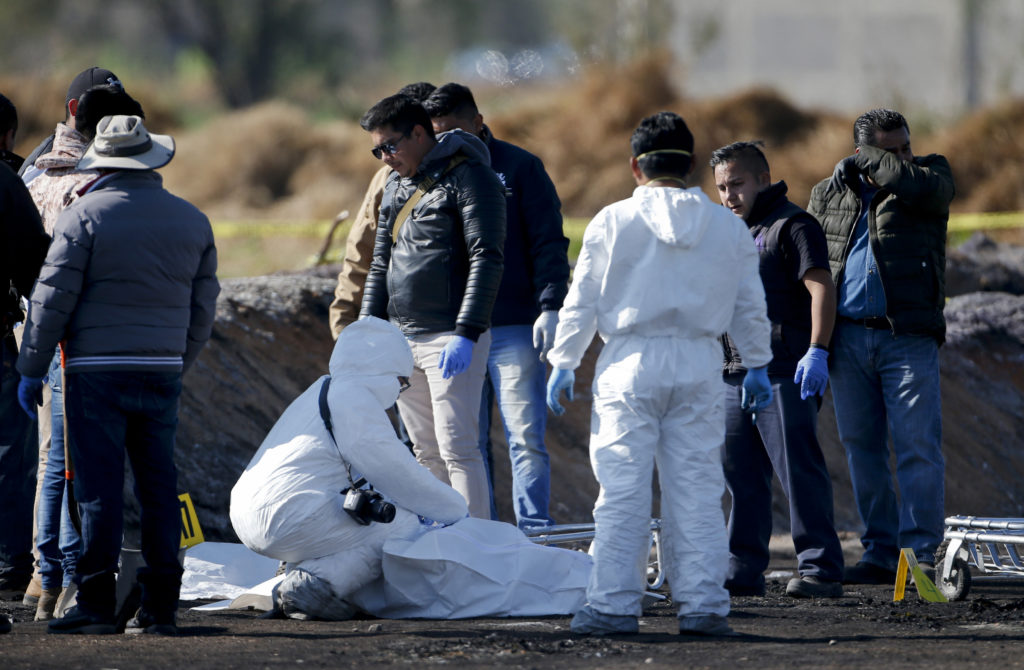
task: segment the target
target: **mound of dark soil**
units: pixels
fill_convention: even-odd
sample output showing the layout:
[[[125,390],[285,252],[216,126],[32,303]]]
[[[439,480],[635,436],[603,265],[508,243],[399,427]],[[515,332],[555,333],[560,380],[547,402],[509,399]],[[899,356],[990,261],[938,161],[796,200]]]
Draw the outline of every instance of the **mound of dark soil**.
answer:
[[[327,310],[335,284],[329,268],[320,275],[286,275],[225,281],[219,302],[214,336],[185,380],[177,452],[181,490],[190,492],[198,508],[202,524],[209,539],[234,539],[227,516],[230,489],[271,426],[290,402],[325,371],[333,345],[327,324]],[[1024,297],[989,291],[952,297],[947,307],[948,341],[941,351],[945,457],[947,462],[946,513],[988,516],[1024,516],[1024,464],[1016,441],[1024,431]],[[589,522],[597,488],[589,463],[590,385],[600,342],[595,340],[577,373],[576,397],[563,417],[549,419],[547,439],[552,468],[552,514],[559,523]],[[844,453],[838,442],[830,395],[826,395],[819,420],[819,434],[833,480],[837,527],[857,532],[859,526]],[[509,462],[501,424],[496,419],[492,432],[496,459],[495,478],[500,517],[512,521]],[[960,252],[975,267],[987,267],[976,254],[1012,258],[1020,249],[979,243]],[[773,506],[777,532],[788,530],[788,513],[784,498],[777,489]],[[967,283],[983,281],[976,274]]]

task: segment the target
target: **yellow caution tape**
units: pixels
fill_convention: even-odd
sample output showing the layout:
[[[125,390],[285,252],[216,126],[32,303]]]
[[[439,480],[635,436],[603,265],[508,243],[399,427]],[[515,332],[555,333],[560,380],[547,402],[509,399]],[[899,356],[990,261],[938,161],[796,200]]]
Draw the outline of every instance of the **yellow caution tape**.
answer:
[[[1002,229],[1024,227],[1024,212],[998,212],[994,213],[966,213],[950,215],[948,230],[955,232],[995,229]]]
[[[241,221],[217,221],[211,223],[215,238],[256,237],[322,237],[326,235],[333,222],[328,220],[298,221],[274,220],[243,220]]]
[[[920,597],[929,602],[948,602],[948,600],[927,576],[919,565],[913,550],[909,548],[903,548],[900,553],[893,599],[894,602],[900,601],[904,598],[907,576],[909,571],[913,576],[915,586]]]
[[[204,538],[195,509],[189,493],[184,493],[179,496],[182,523],[180,547],[190,547],[198,544],[204,542]]]

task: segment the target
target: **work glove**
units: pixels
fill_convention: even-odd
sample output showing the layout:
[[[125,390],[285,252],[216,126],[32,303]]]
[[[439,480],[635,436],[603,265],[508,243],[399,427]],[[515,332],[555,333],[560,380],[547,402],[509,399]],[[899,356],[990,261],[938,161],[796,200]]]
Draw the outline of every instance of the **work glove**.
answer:
[[[458,335],[453,335],[442,350],[439,356],[438,368],[442,371],[442,378],[448,379],[457,375],[468,369],[473,353],[474,342],[466,337]]]
[[[827,365],[828,351],[818,347],[809,347],[806,353],[798,362],[793,382],[800,385],[801,399],[805,399],[814,395],[824,395],[829,375]]]
[[[861,171],[860,167],[856,164],[856,154],[844,158],[837,163],[826,188],[825,194],[827,195],[832,192],[840,192],[858,176]]]
[[[767,366],[749,369],[746,374],[742,384],[741,409],[753,414],[766,408],[771,405],[773,396],[770,382],[767,373]]]
[[[42,405],[42,387],[44,382],[44,378],[37,378],[22,376],[19,382],[17,393],[19,404],[32,420],[36,420],[37,416],[36,407]]]
[[[558,312],[555,310],[543,310],[533,325],[533,342],[534,348],[540,350],[540,360],[545,361],[547,352],[553,347],[558,321]]]
[[[567,400],[573,401],[573,387],[575,380],[574,371],[560,368],[553,368],[552,372],[547,385],[547,404],[552,413],[558,416],[564,415],[565,409],[557,400],[564,389]]]

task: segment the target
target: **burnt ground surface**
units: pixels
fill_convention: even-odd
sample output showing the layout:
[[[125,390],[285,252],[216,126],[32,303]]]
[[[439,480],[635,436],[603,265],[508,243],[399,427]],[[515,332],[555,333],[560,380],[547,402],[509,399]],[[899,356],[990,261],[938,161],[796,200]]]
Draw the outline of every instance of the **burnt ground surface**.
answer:
[[[692,668],[870,668],[1023,667],[1024,659],[1024,580],[975,581],[967,600],[946,604],[924,602],[911,590],[902,602],[893,603],[891,586],[848,586],[843,598],[816,601],[794,600],[783,593],[788,576],[769,577],[766,597],[733,598],[732,627],[747,636],[740,638],[692,639],[678,636],[674,605],[663,601],[644,612],[639,635],[602,638],[579,637],[569,633],[569,617],[440,621],[363,619],[344,622],[325,622],[263,619],[258,612],[198,613],[187,610],[184,602],[179,615],[180,637],[164,638],[145,635],[81,636],[48,636],[45,623],[30,622],[31,611],[15,602],[1,603],[0,608],[16,618],[12,633],[0,636],[0,661],[4,668],[243,668],[363,668],[440,666],[446,667],[549,668],[687,667]],[[770,571],[787,572],[796,568],[792,552],[775,554]],[[848,558],[856,560],[857,548],[847,541]]]

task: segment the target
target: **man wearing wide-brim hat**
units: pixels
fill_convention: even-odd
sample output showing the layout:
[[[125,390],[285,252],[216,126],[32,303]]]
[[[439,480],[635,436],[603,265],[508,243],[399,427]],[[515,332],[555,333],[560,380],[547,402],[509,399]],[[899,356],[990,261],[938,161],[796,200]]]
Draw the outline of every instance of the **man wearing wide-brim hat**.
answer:
[[[82,550],[77,567],[78,605],[63,617],[50,622],[49,633],[115,633],[115,577],[122,536],[124,461],[131,461],[142,513],[142,552],[146,565],[138,571],[143,596],[140,611],[128,627],[135,631],[174,634],[181,573],[178,555],[180,523],[173,450],[182,377],[211,334],[219,285],[216,278],[216,251],[210,222],[197,208],[166,191],[155,169],[167,164],[175,154],[173,138],[149,133],[138,116],[110,116],[99,121],[96,137],[79,163],[79,169],[96,169],[101,175],[80,190],[80,198],[59,215],[45,264],[32,292],[18,369],[22,376],[18,400],[30,415],[52,352],[59,341],[65,341],[65,413],[76,472],[76,495],[82,519]]]

